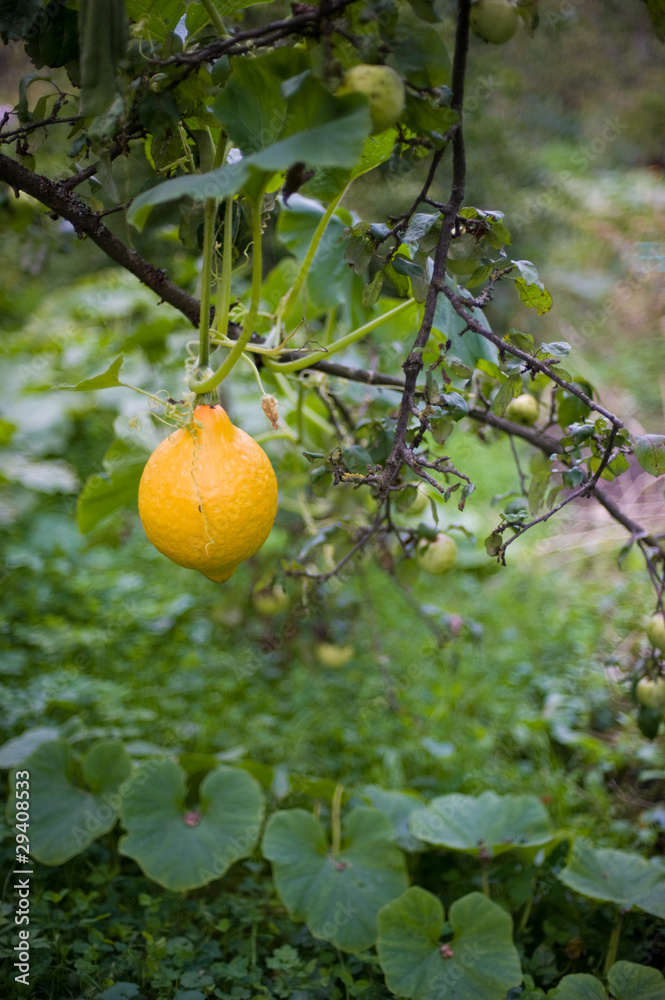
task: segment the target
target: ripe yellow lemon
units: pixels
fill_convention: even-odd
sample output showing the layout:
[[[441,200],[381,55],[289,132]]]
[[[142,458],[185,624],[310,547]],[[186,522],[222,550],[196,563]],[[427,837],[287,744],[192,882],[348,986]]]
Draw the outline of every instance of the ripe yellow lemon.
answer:
[[[168,436],[153,452],[144,469],[139,487],[139,515],[148,538],[160,552],[179,565],[199,571],[210,580],[222,582],[230,578],[238,566],[261,548],[270,533],[277,510],[277,481],[268,457],[258,443],[246,433],[233,425],[222,406],[199,405],[194,411],[192,423]]]

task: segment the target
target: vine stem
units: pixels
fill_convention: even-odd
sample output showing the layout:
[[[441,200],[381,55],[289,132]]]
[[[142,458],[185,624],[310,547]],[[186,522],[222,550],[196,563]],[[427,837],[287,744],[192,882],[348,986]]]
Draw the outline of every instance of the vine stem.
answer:
[[[341,848],[341,807],[344,790],[344,786],[336,785],[332,800],[331,816],[332,838],[331,850],[333,855],[337,855]]]
[[[603,971],[604,978],[608,976],[609,971],[616,961],[621,934],[623,921],[623,913],[619,908],[615,921],[609,943]]]
[[[221,38],[228,38],[228,33],[221,17],[212,0],[201,0],[201,3],[209,17],[216,31]]]
[[[221,274],[217,286],[217,296],[215,318],[215,328],[220,334],[225,336],[227,332],[231,295],[232,248],[233,240],[233,196],[225,199],[225,212],[222,253],[222,265]]]
[[[199,352],[198,365],[200,369],[209,366],[209,357],[210,345],[209,341],[210,321],[210,294],[212,261],[214,238],[216,207],[216,202],[213,197],[205,200],[204,213],[203,255],[201,274],[201,304],[199,324]]]
[[[331,201],[320,220],[314,233],[308,249],[297,275],[294,283],[282,303],[278,313],[278,319],[288,316],[294,305],[309,271],[318,247],[333,213],[348,190],[348,183],[338,196]]]
[[[287,362],[275,362],[264,357],[264,366],[273,372],[287,373],[299,371],[310,366],[351,345],[388,320],[392,319],[413,305],[415,300],[411,298],[401,302],[391,310],[369,321],[332,344],[328,347],[312,353],[302,358]]]
[[[252,277],[250,305],[239,337],[229,355],[216,372],[203,382],[196,384],[190,383],[190,388],[197,393],[209,392],[216,388],[230,372],[244,352],[254,330],[259,309],[262,280],[262,207],[264,188],[263,185],[252,207],[252,226],[253,244]]]

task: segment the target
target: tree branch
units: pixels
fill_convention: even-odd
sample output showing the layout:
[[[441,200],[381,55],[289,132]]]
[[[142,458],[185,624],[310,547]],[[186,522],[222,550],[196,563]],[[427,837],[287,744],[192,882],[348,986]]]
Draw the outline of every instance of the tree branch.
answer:
[[[167,278],[163,270],[154,266],[125,244],[102,223],[98,214],[94,212],[77,197],[55,182],[39,174],[33,173],[6,155],[0,153],[0,180],[10,185],[16,192],[23,191],[36,199],[73,225],[79,237],[86,235],[111,259],[133,274],[163,300],[179,310],[194,326],[198,326],[200,307],[199,301]]]

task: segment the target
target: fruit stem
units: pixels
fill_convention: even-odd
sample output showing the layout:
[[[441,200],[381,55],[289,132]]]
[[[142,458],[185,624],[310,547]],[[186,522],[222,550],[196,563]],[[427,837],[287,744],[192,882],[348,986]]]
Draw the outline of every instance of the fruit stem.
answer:
[[[619,909],[616,917],[609,943],[602,976],[607,977],[609,971],[616,961],[621,934],[623,921],[623,912]]]
[[[338,340],[325,349],[320,350],[293,361],[278,363],[264,357],[264,364],[270,371],[285,373],[295,372],[311,366],[319,361],[326,359],[332,354],[349,346],[362,338],[367,334],[388,320],[392,319],[414,304],[414,298],[403,301],[391,310],[376,317]]]
[[[341,807],[344,790],[344,786],[338,784],[335,788],[332,799],[331,819],[332,835],[332,842],[331,849],[333,855],[337,855],[341,848]]]
[[[201,273],[201,301],[199,331],[199,351],[198,368],[207,367],[209,362],[210,298],[212,260],[216,209],[216,202],[213,197],[205,200],[204,213],[203,255]]]
[[[329,222],[336,208],[348,189],[348,183],[337,197],[332,200],[319,221],[304,259],[301,265],[293,285],[282,302],[278,311],[278,320],[289,315],[310,269],[313,259]]]
[[[204,382],[197,385],[190,384],[190,388],[197,393],[209,392],[216,388],[230,372],[243,353],[253,333],[259,309],[262,280],[262,207],[265,186],[264,184],[252,206],[252,228],[253,240],[252,279],[250,303],[240,336],[226,359],[213,375]]]

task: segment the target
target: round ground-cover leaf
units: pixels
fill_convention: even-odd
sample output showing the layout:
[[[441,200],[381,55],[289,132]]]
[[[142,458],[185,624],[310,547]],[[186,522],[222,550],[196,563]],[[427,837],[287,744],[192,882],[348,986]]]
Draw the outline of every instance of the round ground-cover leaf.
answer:
[[[548,1000],[585,1000],[608,1000],[607,994],[601,982],[590,974],[574,974],[565,976],[556,987],[547,993]]]
[[[379,786],[370,784],[362,787],[359,792],[369,803],[373,807],[385,814],[393,822],[396,843],[404,850],[410,853],[423,851],[427,847],[409,832],[409,819],[414,810],[422,807],[422,802],[416,795],[404,792],[384,789]]]
[[[503,909],[480,893],[471,893],[455,901],[449,911],[449,925],[453,931],[453,938],[442,944],[441,939],[444,927],[444,910],[439,898],[419,887],[413,887],[379,910],[377,950],[388,988],[394,993],[412,1000],[440,1000],[444,997],[456,1000],[504,1000],[508,990],[520,984],[522,977],[520,961],[512,939],[512,919]]]
[[[56,727],[48,726],[44,727],[37,727],[25,731],[19,736],[9,740],[0,747],[0,769],[14,767],[23,762],[37,747],[46,742],[57,740],[60,734]]]
[[[106,740],[93,745],[82,758],[80,771],[90,791],[77,783],[74,759],[69,744],[61,739],[40,744],[22,763],[14,773],[10,787],[16,788],[16,774],[29,773],[30,855],[47,866],[61,864],[87,849],[94,840],[111,830],[117,821],[120,798],[118,789],[131,773],[132,765],[124,747],[119,741]],[[20,801],[13,793],[7,804],[7,819],[14,826],[21,808]]]
[[[608,983],[612,996],[617,1000],[665,1000],[665,979],[658,969],[625,961],[621,961],[614,964],[608,972]]]
[[[324,827],[319,819],[302,809],[285,810],[274,814],[267,823],[262,846],[263,853],[272,863],[277,892],[295,920],[304,920],[313,936],[330,941],[341,950],[351,952],[362,951],[372,946],[376,939],[376,916],[381,907],[404,892],[408,883],[403,853],[393,844],[395,833],[393,824],[383,813],[373,808],[360,806],[349,812],[343,825],[340,851],[334,854],[329,847]]]
[[[446,795],[432,800],[426,808],[413,812],[410,822],[411,833],[420,840],[477,855],[482,852],[492,857],[511,850],[546,844],[556,836],[549,815],[540,800],[533,796],[500,796],[488,790],[478,797],[459,794]]]
[[[206,775],[199,788],[199,804],[193,809],[186,805],[187,773],[173,760],[165,760],[148,761],[135,772],[123,797],[121,819],[127,833],[119,841],[119,851],[137,862],[146,875],[167,889],[181,891],[197,888],[223,876],[232,864],[250,854],[258,841],[265,803],[260,785],[246,770],[222,765]]]
[[[614,849],[596,849],[588,842],[581,839],[575,842],[567,865],[558,876],[563,883],[575,891],[590,898],[614,903],[626,911],[636,908],[665,919],[665,868],[656,858],[648,861],[639,855]]]

